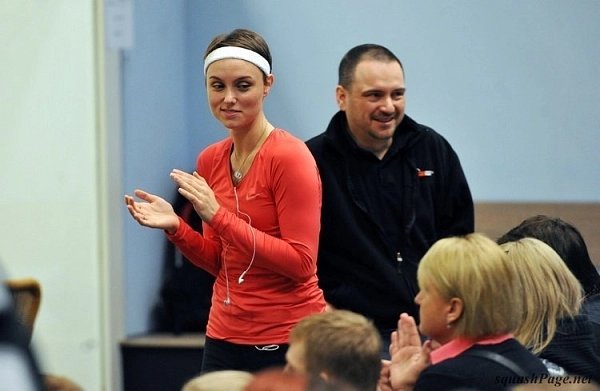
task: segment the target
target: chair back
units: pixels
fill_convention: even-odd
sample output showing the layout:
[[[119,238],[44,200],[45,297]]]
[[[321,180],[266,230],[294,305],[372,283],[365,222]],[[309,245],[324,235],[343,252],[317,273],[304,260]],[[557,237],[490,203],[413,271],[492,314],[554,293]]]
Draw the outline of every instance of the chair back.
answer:
[[[19,321],[25,328],[29,332],[29,339],[33,333],[33,328],[39,308],[41,300],[41,289],[40,284],[35,278],[12,278],[4,281],[13,298],[16,316]]]

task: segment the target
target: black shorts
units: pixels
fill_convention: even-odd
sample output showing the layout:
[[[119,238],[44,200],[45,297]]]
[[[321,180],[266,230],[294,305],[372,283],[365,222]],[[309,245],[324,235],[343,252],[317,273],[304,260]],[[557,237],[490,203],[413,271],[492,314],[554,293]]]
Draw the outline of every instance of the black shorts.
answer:
[[[257,345],[241,345],[206,337],[204,349],[202,368],[202,373],[218,370],[240,370],[244,371],[255,372],[268,368],[285,366],[286,362],[285,357],[288,348],[288,344]]]

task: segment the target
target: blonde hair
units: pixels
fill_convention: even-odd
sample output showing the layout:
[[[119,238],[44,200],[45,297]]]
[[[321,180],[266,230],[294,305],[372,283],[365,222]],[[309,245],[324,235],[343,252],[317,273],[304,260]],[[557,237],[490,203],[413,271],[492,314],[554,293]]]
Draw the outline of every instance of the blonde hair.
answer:
[[[219,371],[208,372],[193,378],[184,385],[181,391],[243,391],[253,378],[253,374],[244,371],[232,370],[217,370]]]
[[[525,307],[521,315],[519,326],[515,332],[515,337],[525,346],[535,354],[539,354],[551,341],[556,331],[558,320],[564,317],[572,317],[578,314],[581,308],[583,293],[582,286],[557,253],[547,244],[537,239],[531,238],[525,238],[512,242],[508,242],[501,245],[509,258],[516,266],[519,272],[519,276],[524,289],[523,301]]]
[[[474,339],[511,332],[516,329],[522,307],[520,294],[514,293],[521,290],[516,270],[500,246],[483,234],[473,233],[439,240],[429,249],[420,262],[417,274],[419,285],[430,284],[446,299],[459,298],[463,304],[463,312],[453,325],[458,335]]]
[[[282,390],[291,391],[304,391],[308,389],[309,379],[306,374],[284,372],[282,369],[274,367],[262,370],[258,372],[244,390],[245,391],[278,391]]]
[[[290,343],[304,343],[304,360],[307,373],[311,376],[317,376],[324,372],[333,379],[333,382],[341,382],[357,387],[362,390],[375,390],[380,375],[381,365],[380,353],[382,346],[381,336],[371,321],[359,314],[345,310],[335,310],[311,315],[302,319],[292,330],[290,334]]]

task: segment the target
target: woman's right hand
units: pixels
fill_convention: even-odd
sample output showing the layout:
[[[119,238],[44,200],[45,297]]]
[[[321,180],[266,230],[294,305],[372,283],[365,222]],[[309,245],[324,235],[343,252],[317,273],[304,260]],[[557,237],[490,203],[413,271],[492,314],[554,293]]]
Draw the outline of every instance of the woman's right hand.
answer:
[[[136,201],[132,196],[126,195],[124,199],[128,210],[131,215],[139,224],[147,227],[164,229],[168,234],[174,234],[179,227],[179,219],[170,203],[155,195],[139,190],[135,190],[134,195],[142,201]]]

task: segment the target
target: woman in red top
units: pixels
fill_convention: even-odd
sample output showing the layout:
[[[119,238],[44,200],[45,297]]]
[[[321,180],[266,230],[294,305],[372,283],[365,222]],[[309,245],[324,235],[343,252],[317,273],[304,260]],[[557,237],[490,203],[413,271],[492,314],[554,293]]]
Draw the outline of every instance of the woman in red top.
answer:
[[[206,51],[204,69],[209,105],[214,116],[228,129],[229,137],[206,148],[198,157],[196,171],[191,175],[179,170],[172,170],[171,176],[183,196],[190,201],[203,222],[202,234],[195,231],[176,215],[171,205],[160,197],[138,190],[134,192],[140,201],[125,195],[125,201],[132,216],[141,225],[165,230],[169,239],[195,264],[216,276],[208,325],[202,372],[223,369],[255,371],[269,366],[284,365],[289,331],[305,315],[325,311],[325,301],[316,276],[316,260],[320,223],[321,185],[315,161],[304,143],[286,131],[270,124],[263,111],[263,102],[273,84],[270,50],[262,37],[251,31],[238,29],[213,39]]]

